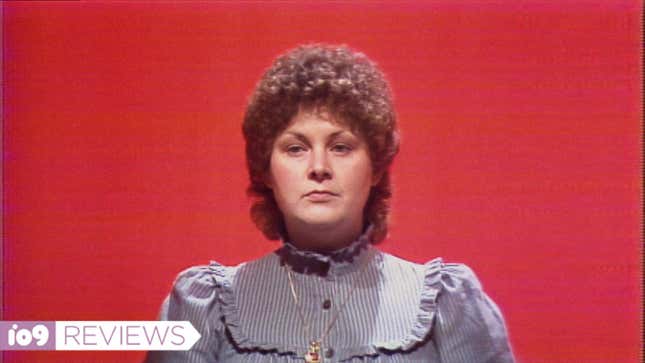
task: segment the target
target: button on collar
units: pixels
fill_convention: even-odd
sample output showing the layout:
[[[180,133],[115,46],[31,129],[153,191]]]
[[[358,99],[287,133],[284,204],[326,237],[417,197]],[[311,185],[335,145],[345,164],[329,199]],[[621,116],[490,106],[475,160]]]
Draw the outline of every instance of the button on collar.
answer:
[[[280,257],[280,263],[289,265],[294,272],[308,274],[313,274],[330,279],[334,279],[341,275],[354,271],[361,265],[361,261],[369,255],[368,251],[373,248],[370,243],[373,227],[371,224],[359,238],[344,248],[327,253],[323,253],[307,250],[301,250],[291,243],[283,239],[283,246],[274,252]]]
[[[325,299],[322,305],[322,307],[325,311],[326,310],[330,309],[331,305],[331,301],[329,299]]]

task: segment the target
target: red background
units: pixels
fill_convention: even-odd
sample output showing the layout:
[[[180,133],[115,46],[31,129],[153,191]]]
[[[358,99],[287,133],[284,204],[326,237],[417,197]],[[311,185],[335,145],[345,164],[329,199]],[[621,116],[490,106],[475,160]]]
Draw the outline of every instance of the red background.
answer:
[[[640,208],[641,78],[640,3],[636,1],[564,1],[448,2],[422,3],[323,4],[305,3],[3,3],[4,209],[3,320],[153,320],[177,273],[188,266],[215,260],[232,265],[276,249],[277,243],[265,241],[248,219],[247,182],[240,125],[246,100],[260,75],[276,55],[302,42],[317,41],[348,44],[364,52],[381,65],[393,85],[402,134],[402,150],[393,168],[394,196],[391,235],[381,248],[420,263],[437,256],[471,265],[504,313],[519,362],[637,362],[640,348]],[[5,352],[5,362],[135,362],[143,358],[143,352]]]

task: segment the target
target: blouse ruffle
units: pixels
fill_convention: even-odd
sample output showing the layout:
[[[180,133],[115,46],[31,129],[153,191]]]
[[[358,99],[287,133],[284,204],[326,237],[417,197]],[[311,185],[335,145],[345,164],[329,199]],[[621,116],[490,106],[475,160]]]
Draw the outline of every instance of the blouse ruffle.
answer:
[[[374,343],[375,347],[387,350],[409,350],[419,343],[423,342],[429,335],[435,315],[437,311],[437,299],[442,289],[442,269],[444,265],[442,258],[437,258],[428,262],[424,266],[424,282],[421,292],[421,296],[415,321],[410,330],[409,334],[401,339],[380,343]]]
[[[250,351],[277,351],[281,353],[300,353],[300,348],[293,346],[289,346],[272,342],[260,341],[253,339],[244,331],[233,285],[234,276],[238,267],[230,267],[222,265],[212,260],[209,266],[217,282],[218,298],[219,306],[221,310],[222,318],[237,348]]]

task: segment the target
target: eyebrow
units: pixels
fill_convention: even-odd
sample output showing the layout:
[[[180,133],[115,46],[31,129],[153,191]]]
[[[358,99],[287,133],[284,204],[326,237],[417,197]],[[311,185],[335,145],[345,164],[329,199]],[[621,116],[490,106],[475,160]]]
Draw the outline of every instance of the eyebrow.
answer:
[[[307,137],[303,134],[298,132],[292,131],[285,131],[285,134],[289,134],[295,137],[301,141],[303,142],[307,142],[308,141]],[[327,139],[332,139],[336,138],[341,134],[346,133],[346,132],[351,134],[351,133],[345,130],[340,130],[330,134]]]

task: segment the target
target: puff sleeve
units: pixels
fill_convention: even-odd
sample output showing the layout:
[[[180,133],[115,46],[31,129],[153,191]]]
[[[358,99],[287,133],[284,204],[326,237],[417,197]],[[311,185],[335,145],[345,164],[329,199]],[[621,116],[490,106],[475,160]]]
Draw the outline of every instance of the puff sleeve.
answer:
[[[433,330],[433,340],[442,363],[511,363],[515,362],[509,342],[503,317],[498,307],[484,292],[479,281],[471,269],[461,264],[444,264],[441,269],[440,292],[437,299],[437,312]]]
[[[209,266],[199,266],[189,268],[179,274],[168,297],[163,302],[160,311],[159,320],[179,321],[190,321],[195,328],[202,336],[189,351],[150,351],[145,359],[145,363],[177,363],[181,362],[194,363],[216,362],[223,329],[222,325],[215,278],[213,272]]]

